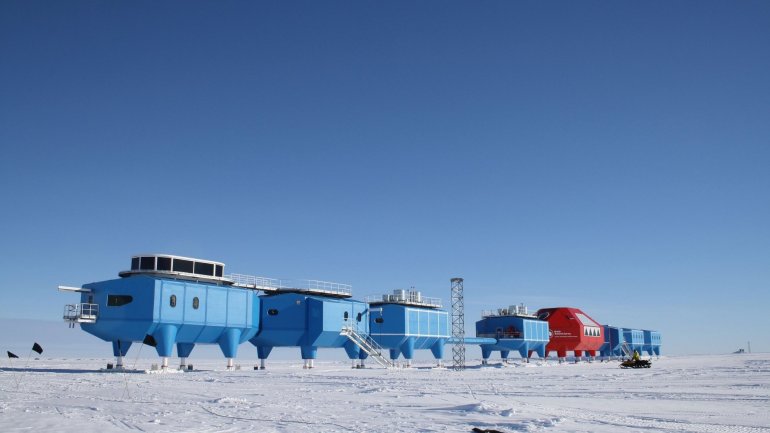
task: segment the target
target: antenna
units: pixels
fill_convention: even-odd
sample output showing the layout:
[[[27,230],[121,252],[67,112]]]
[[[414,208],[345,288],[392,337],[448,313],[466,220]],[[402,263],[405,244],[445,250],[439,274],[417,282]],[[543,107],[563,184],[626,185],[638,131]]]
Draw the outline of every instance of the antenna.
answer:
[[[454,342],[452,351],[453,357],[453,369],[457,371],[465,369],[465,349],[464,340],[465,336],[464,313],[464,309],[463,278],[451,278],[451,285],[452,322],[452,335]]]

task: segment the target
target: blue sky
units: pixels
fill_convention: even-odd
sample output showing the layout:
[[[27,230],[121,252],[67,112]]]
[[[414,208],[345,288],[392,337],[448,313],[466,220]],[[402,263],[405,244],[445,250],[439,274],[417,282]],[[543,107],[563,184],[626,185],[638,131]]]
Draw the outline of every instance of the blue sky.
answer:
[[[137,252],[162,252],[224,261],[228,271],[278,277],[315,278],[350,283],[359,297],[414,286],[429,295],[448,299],[450,277],[465,277],[468,330],[482,310],[525,301],[530,307],[577,306],[602,323],[662,330],[666,353],[726,352],[752,342],[753,350],[770,350],[768,307],[770,300],[770,7],[767,2],[349,2],[45,2],[7,1],[0,3],[0,171],[1,213],[0,318],[58,319],[63,304],[73,299],[54,290],[57,284],[76,285],[115,277]]]

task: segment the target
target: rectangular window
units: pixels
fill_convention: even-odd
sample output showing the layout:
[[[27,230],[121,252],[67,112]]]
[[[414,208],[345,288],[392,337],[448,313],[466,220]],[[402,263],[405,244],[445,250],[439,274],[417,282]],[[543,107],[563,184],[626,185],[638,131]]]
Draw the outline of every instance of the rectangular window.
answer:
[[[218,277],[222,277],[223,275],[223,266],[221,265],[216,265],[216,274],[214,274]]]
[[[178,272],[193,273],[193,262],[188,260],[174,259],[173,264],[173,271]]]
[[[157,260],[157,270],[162,271],[171,271],[171,258],[165,257],[158,257]]]
[[[142,270],[154,270],[155,268],[155,257],[141,257],[140,268]]]
[[[128,295],[108,295],[107,306],[120,306],[125,305],[129,303],[133,300],[132,296]]]
[[[131,263],[131,270],[139,270],[139,258],[137,257],[133,257]]]
[[[196,274],[209,276],[213,276],[214,274],[214,265],[210,263],[207,263],[195,262],[195,269],[194,273]]]

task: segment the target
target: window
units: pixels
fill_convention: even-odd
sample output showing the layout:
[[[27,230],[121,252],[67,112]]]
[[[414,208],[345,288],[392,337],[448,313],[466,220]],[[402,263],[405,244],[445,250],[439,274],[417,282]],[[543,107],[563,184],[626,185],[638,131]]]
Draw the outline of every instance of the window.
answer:
[[[199,298],[194,296],[192,304],[194,310],[199,308]]]
[[[268,311],[268,315],[273,316],[277,315],[278,314],[278,310],[276,309],[269,309]]]
[[[216,271],[215,276],[218,277],[222,277],[223,275],[223,266],[221,265],[216,265]]]
[[[194,273],[197,274],[211,276],[214,274],[214,265],[210,263],[195,262],[194,267]]]
[[[362,313],[358,313],[357,315],[357,319],[355,319],[359,322],[361,322],[362,318]]]
[[[139,270],[139,257],[133,257],[131,263],[131,270]]]
[[[379,318],[375,318],[375,322],[379,324],[382,324],[384,321],[385,320],[381,317],[377,317]]]
[[[154,270],[155,268],[155,257],[141,257],[140,262],[140,269],[143,270]]]
[[[176,295],[171,295],[170,298],[170,306],[172,307],[176,307],[177,301]]]
[[[157,260],[157,267],[156,269],[160,271],[171,271],[171,258],[165,257],[158,257]]]
[[[128,295],[108,295],[107,304],[109,306],[120,306],[125,305],[133,301],[133,297]]]
[[[343,315],[344,320],[347,321],[349,317],[349,314],[346,310]]]
[[[173,264],[173,271],[178,272],[193,273],[194,266],[192,261],[179,259],[174,259]]]

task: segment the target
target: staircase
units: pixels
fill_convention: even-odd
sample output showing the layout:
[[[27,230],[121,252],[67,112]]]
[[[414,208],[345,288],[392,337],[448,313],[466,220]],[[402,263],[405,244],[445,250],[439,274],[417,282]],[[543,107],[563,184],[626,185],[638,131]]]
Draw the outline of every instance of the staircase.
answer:
[[[632,358],[633,356],[633,352],[627,342],[623,342],[621,345],[621,349],[625,355],[629,358]]]
[[[390,368],[396,365],[383,355],[384,349],[369,336],[368,334],[360,332],[352,326],[343,326],[340,334],[345,336],[376,361],[377,363],[386,368]]]

